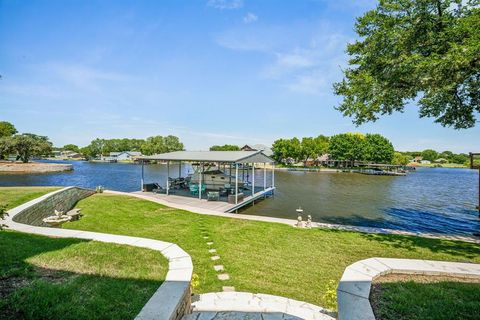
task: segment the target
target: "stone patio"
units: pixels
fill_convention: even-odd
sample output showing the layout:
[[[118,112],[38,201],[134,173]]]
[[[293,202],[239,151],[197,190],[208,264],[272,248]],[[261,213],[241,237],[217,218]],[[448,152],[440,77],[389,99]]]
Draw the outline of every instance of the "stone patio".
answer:
[[[265,294],[256,294],[244,292],[217,292],[204,294],[194,297],[192,305],[193,309],[193,314],[183,319],[188,320],[197,320],[204,319],[208,320],[227,319],[296,319],[321,320],[335,320],[334,316],[328,311],[320,307],[304,302],[277,296]]]

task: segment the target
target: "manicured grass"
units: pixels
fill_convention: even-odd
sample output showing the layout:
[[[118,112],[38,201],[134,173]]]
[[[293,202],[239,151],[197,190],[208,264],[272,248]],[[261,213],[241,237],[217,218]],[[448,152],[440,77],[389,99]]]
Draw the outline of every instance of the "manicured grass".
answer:
[[[199,275],[200,284],[196,292],[222,291],[222,286],[235,286],[237,291],[259,292],[273,294],[313,303],[321,306],[334,307],[327,305],[324,296],[330,280],[338,282],[346,266],[358,260],[373,257],[419,258],[421,259],[480,262],[480,247],[476,244],[460,242],[393,235],[378,235],[318,229],[302,230],[285,225],[200,215],[185,211],[170,208],[151,202],[131,197],[102,194],[96,194],[77,203],[84,215],[79,221],[65,224],[66,228],[139,236],[172,242],[178,244],[192,256],[195,273]],[[224,265],[231,278],[227,281],[221,281],[217,279],[206,243],[201,230],[205,230],[221,258],[217,263]]]
[[[168,267],[166,259],[158,252],[141,248],[74,239],[49,238],[10,231],[0,231],[0,319],[133,319],[164,280]]]
[[[127,246],[75,239],[50,238],[5,230],[0,232],[0,319],[133,319],[164,280],[168,267],[168,262],[160,252],[151,250]],[[8,199],[11,207],[53,190],[49,188],[26,188],[24,194],[21,188],[0,188],[0,199]]]
[[[8,209],[10,209],[50,192],[60,189],[59,187],[0,187],[0,205],[6,205]]]
[[[441,320],[462,319],[466,320],[471,319],[480,319],[480,283],[449,282],[419,283],[412,281],[405,282],[385,283],[380,284],[379,291],[375,298],[375,311],[376,319],[381,320]]]

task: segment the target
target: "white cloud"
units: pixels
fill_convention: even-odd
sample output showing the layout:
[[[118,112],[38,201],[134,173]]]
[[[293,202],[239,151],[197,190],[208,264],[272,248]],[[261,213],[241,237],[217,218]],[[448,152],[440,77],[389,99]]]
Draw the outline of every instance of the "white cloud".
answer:
[[[244,23],[248,24],[256,22],[258,20],[258,16],[250,12],[246,14],[243,18]]]
[[[242,7],[243,7],[243,0],[210,0],[207,2],[207,6],[222,10],[227,10],[238,9]]]
[[[346,63],[345,48],[347,43],[352,40],[347,35],[325,23],[320,23],[315,26],[303,25],[289,28],[285,27],[266,27],[259,28],[258,26],[241,29],[233,29],[225,32],[216,39],[217,44],[232,50],[260,52],[271,58],[270,63],[265,64],[259,73],[261,77],[277,81],[279,85],[284,87],[291,91],[308,94],[325,94],[331,92],[331,86],[333,82],[339,80],[341,73],[340,67]],[[296,30],[294,35],[288,30]]]

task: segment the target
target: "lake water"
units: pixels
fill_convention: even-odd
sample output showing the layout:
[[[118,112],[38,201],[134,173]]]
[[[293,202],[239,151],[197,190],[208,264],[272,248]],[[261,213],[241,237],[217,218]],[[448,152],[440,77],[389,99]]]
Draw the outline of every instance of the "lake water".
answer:
[[[418,232],[433,232],[451,234],[471,235],[480,233],[480,220],[476,209],[478,194],[478,171],[466,169],[422,168],[403,177],[373,176],[350,173],[327,173],[279,171],[275,173],[275,183],[277,188],[274,198],[258,202],[253,206],[243,209],[241,213],[297,219],[295,209],[300,206],[305,210],[304,215],[311,214],[315,221],[388,228]],[[73,185],[93,188],[99,185],[109,189],[124,191],[135,191],[140,189],[141,166],[132,164],[117,164],[61,161],[61,163],[72,163],[75,171],[64,173],[42,174],[0,174],[0,186],[39,186],[43,185],[66,186]],[[146,182],[156,181],[164,184],[166,177],[166,167],[162,165],[145,165]],[[193,170],[190,166],[181,166],[182,177]],[[263,171],[259,170],[256,174],[258,185],[263,183]],[[178,166],[171,166],[171,176],[178,174]]]

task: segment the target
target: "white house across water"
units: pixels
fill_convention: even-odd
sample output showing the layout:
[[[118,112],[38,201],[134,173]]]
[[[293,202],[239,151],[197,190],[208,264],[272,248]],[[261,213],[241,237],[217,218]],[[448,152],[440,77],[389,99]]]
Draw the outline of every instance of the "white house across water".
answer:
[[[224,212],[232,212],[259,199],[272,195],[275,189],[274,160],[266,155],[261,151],[178,151],[141,157],[139,159],[142,164],[142,171],[141,184],[143,192],[152,192],[156,196],[167,200]],[[164,163],[167,168],[167,182],[163,185],[157,183],[145,184],[144,167],[145,163],[152,161]],[[183,177],[180,168],[183,163],[190,163],[194,169],[194,173]],[[171,163],[179,163],[179,172],[171,172],[170,167]]]

